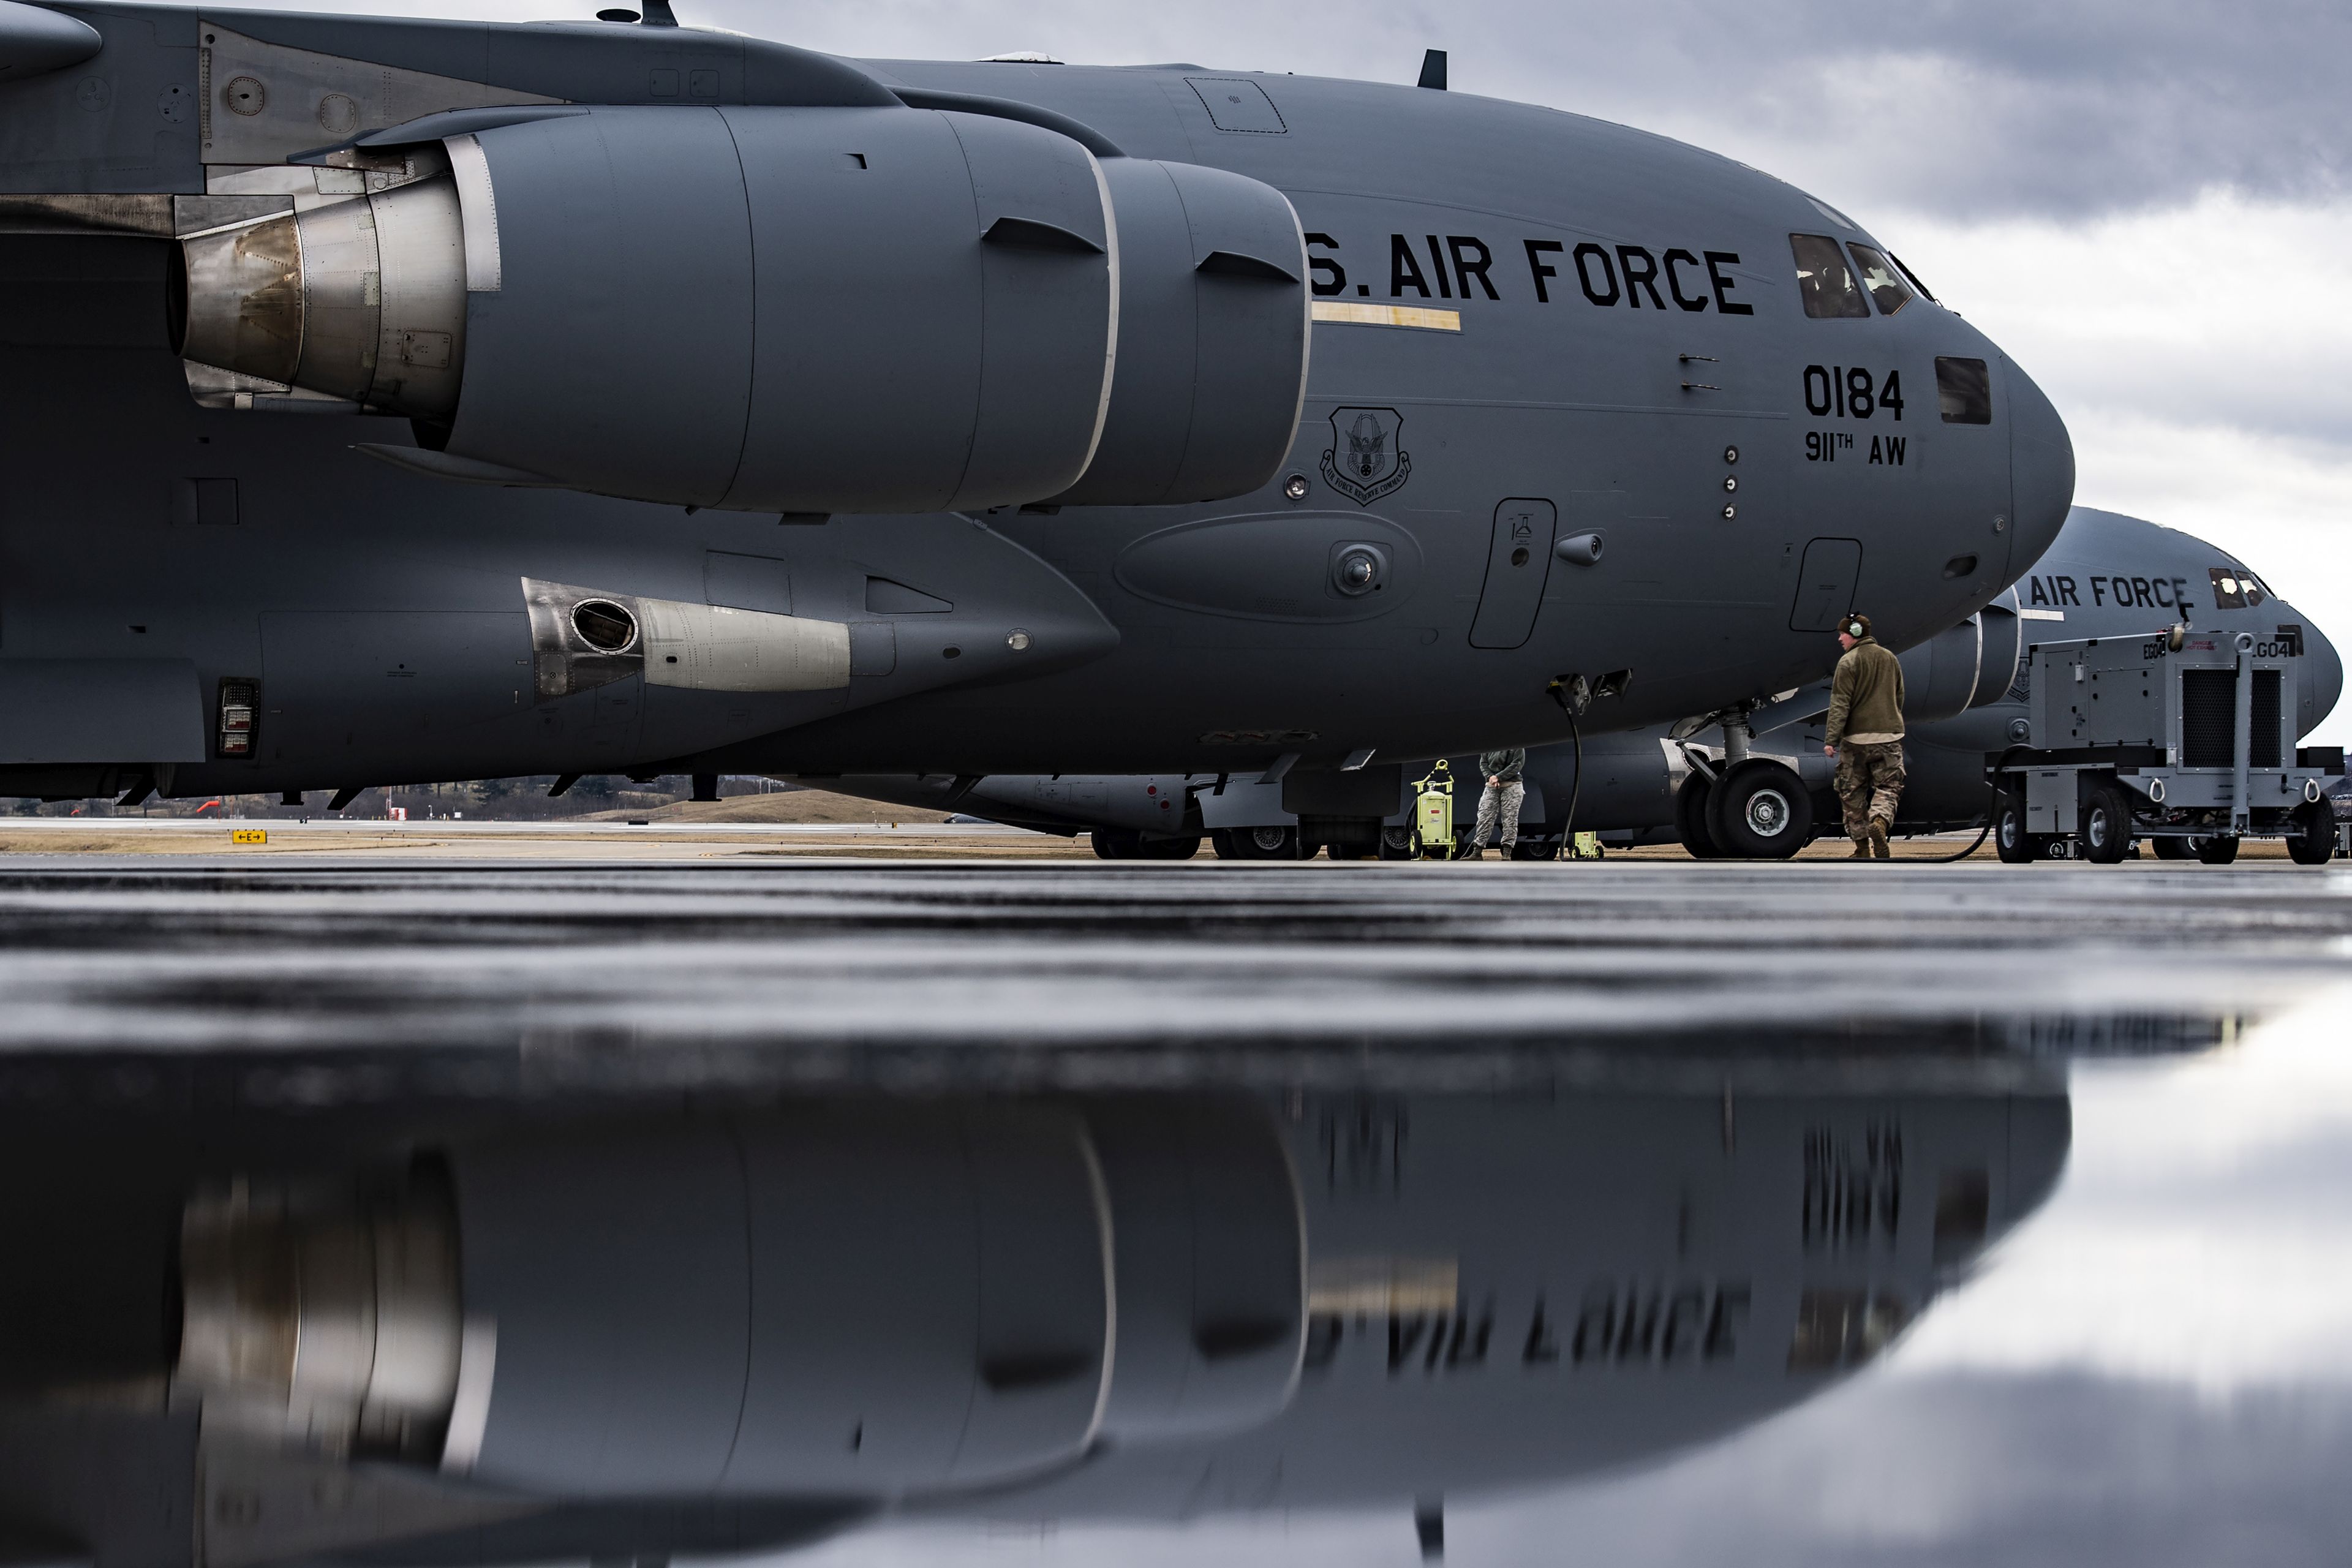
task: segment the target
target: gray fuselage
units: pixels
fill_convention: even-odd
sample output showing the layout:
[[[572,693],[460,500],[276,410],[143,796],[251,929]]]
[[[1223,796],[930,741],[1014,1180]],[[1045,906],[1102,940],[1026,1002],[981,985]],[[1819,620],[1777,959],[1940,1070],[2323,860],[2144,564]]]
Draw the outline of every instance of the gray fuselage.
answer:
[[[9,484],[1,685],[14,715],[0,789],[78,795],[152,778],[169,794],[297,790],[539,772],[1018,773],[1260,770],[1290,753],[1313,776],[1369,748],[1386,760],[1565,738],[1554,678],[1614,679],[1611,726],[1655,724],[1822,678],[1831,617],[1863,604],[1893,641],[1916,641],[1995,597],[2054,537],[2073,488],[2066,432],[2034,384],[1974,327],[1922,296],[1887,313],[1814,320],[1802,306],[1790,235],[1867,243],[1843,217],[1768,174],[1657,136],[1548,110],[1414,88],[1204,70],[892,62],[863,68],[796,56],[877,94],[967,93],[1070,116],[1130,154],[1233,172],[1280,190],[1305,232],[1317,309],[1305,398],[1289,456],[1255,491],[1193,504],[791,518],[455,482],[368,460],[354,447],[409,447],[404,419],[196,406],[165,324],[177,282],[168,239],[57,232],[1,234]],[[426,82],[390,107],[353,86],[361,128],[464,102],[625,104],[632,115],[727,116],[794,100],[751,67],[792,51],[719,35],[587,24],[522,28],[237,13],[240,48],[285,65],[285,95],[331,80]],[[189,10],[74,6],[105,47],[75,70],[0,84],[0,187],[32,193],[204,192],[230,179],[197,140],[228,108],[173,118],[213,36]],[[848,624],[848,670],[831,689],[692,689],[635,674],[548,694],[522,582]],[[481,342],[567,237],[525,231],[529,203],[507,203],[505,294],[468,294]],[[1984,363],[1987,423],[1948,423],[1939,413],[1938,357]],[[682,312],[705,286],[685,250],[635,291]],[[576,331],[636,332],[628,293],[580,300]],[[710,103],[645,108],[706,54]],[[648,384],[627,419],[661,426],[677,399]],[[1553,542],[1601,535],[1606,554],[1590,565],[1554,556]],[[1373,552],[1377,586],[1338,583],[1353,546]],[[253,704],[241,751],[221,734],[235,691]],[[743,439],[782,463],[795,430],[759,427]],[[520,166],[485,132],[493,181]]]
[[[2048,638],[2138,635],[2185,618],[2200,630],[2254,633],[2265,645],[2297,646],[2306,677],[2298,683],[2297,733],[2307,734],[2333,710],[2342,689],[2342,659],[2323,632],[2250,572],[2237,556],[2190,534],[2114,512],[2076,506],[2053,547],[2015,587],[2020,648]],[[938,777],[827,781],[830,786],[901,805],[939,805],[1048,830],[1096,829],[1178,837],[1219,828],[1291,827],[1298,815],[1282,810],[1280,791],[1228,775],[1162,773],[1123,776],[1006,776],[971,781]],[[1584,787],[1576,793],[1578,748],[1562,742],[1529,751],[1522,830],[1530,837],[1558,837],[1573,802],[1577,829],[1643,836],[1672,828],[1675,792],[1688,771],[1682,749],[1660,727],[1583,735]],[[1987,757],[2031,738],[2021,679],[2005,668],[1980,672],[1962,712],[1910,725],[1906,735],[1906,780],[1898,827],[1910,833],[1978,822],[1988,807]],[[1816,793],[1816,826],[1835,827],[1827,758],[1822,755],[1821,689],[1812,706],[1783,704],[1784,722],[1756,736],[1755,751],[1788,761]],[[1462,816],[1478,788],[1475,753],[1450,757]],[[1910,685],[1924,697],[1930,684],[1925,644],[1904,654]],[[1693,741],[1704,755],[1719,752],[1709,731]],[[1401,799],[1391,823],[1405,821]]]

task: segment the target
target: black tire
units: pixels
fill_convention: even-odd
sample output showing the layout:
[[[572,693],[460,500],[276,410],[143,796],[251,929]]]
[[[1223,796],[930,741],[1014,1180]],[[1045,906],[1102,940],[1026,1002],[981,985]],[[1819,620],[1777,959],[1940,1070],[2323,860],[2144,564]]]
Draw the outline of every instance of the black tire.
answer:
[[[1326,846],[1326,852],[1332,860],[1353,860],[1371,858],[1375,851],[1372,847],[1358,844],[1334,842]]]
[[[2078,836],[2084,859],[2099,864],[2113,864],[2122,862],[2133,842],[2131,809],[2127,795],[2120,784],[2104,783],[2095,785],[2082,809]]]
[[[1796,773],[1782,763],[1753,757],[1734,768],[1709,790],[1706,816],[1709,837],[1720,854],[1748,859],[1784,859],[1791,858],[1811,840],[1813,824],[1812,799]]]
[[[2025,802],[2022,795],[2011,789],[2002,789],[1996,802],[1992,834],[1999,860],[2006,864],[2029,864],[2039,857],[2043,847],[2041,837],[2026,832],[2027,816]]]
[[[2148,841],[2157,858],[2167,860],[2184,861],[2193,858],[2189,840],[2183,837],[2168,836],[2154,837]]]
[[[1236,858],[1261,860],[1289,860],[1309,858],[1301,849],[1298,829],[1294,826],[1264,826],[1253,827],[1242,827],[1230,830],[1238,853]]]
[[[1098,828],[1089,831],[1092,850],[1098,858],[1106,860],[1124,860],[1142,858],[1142,843],[1139,834],[1121,830]]]
[[[1705,775],[1695,769],[1687,774],[1677,792],[1675,801],[1675,831],[1684,847],[1694,858],[1709,859],[1719,858],[1721,852],[1715,843],[1707,825],[1710,783]]]
[[[2228,865],[2233,863],[2238,855],[2240,840],[2235,835],[2221,835],[2191,840],[2196,846],[2197,858],[2201,863],[2209,865]]]
[[[2295,864],[2307,866],[2325,865],[2334,858],[2336,846],[2336,826],[2331,804],[2324,800],[2298,806],[2292,816],[2294,830],[2286,839],[2290,858]]]
[[[1400,860],[1414,858],[1413,831],[1410,826],[1391,826],[1382,828],[1379,849],[1379,858],[1384,860]]]
[[[1176,837],[1141,840],[1139,858],[1147,859],[1169,861],[1191,859],[1196,856],[1201,847],[1201,837],[1197,835]]]
[[[1510,846],[1508,858],[1517,861],[1533,861],[1555,859],[1559,858],[1559,841],[1539,837],[1524,835]]]

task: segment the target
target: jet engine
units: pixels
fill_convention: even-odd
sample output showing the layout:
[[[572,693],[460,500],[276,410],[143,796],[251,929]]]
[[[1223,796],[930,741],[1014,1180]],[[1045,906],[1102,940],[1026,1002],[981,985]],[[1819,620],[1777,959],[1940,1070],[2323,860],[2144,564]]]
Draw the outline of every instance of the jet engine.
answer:
[[[1076,1110],[1003,1104],[836,1106],[543,1131],[453,1147],[400,1177],[341,1186],[247,1182],[197,1195],[184,1213],[181,1385],[217,1420],[254,1436],[437,1463],[490,1484],[587,1498],[678,1491],[892,1496],[1005,1481],[1077,1461],[1097,1442],[1157,1443],[1246,1429],[1284,1410],[1296,1391],[1307,1332],[1304,1221],[1295,1173],[1272,1121],[1247,1102],[1159,1101]]]
[[[2014,606],[2014,589],[2002,597],[1927,641],[1906,650],[1900,657],[1905,675],[1905,717],[1909,723],[1924,723],[1954,718],[1965,711],[2000,700],[2011,686],[2021,653],[2021,624]]]
[[[1109,505],[1193,501],[1242,494],[1268,481],[1290,447],[1303,395],[1307,332],[1303,237],[1290,204],[1271,186],[1222,170],[1097,155],[1060,132],[986,114],[901,108],[519,110],[519,121],[414,142],[386,188],[184,238],[183,355],[194,363],[415,421],[423,451],[397,460],[450,477],[748,510],[870,512],[974,509],[1055,499]]]

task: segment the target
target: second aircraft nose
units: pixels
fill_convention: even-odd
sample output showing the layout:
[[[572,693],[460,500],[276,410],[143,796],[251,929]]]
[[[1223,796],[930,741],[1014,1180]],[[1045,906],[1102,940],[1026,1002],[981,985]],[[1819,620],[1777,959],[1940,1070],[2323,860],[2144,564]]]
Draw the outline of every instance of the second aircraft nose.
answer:
[[[2013,537],[2008,566],[2012,576],[2025,573],[2055,541],[2072,505],[2075,479],[2074,459],[2070,435],[2052,403],[2030,377],[2011,360],[2007,364]]]
[[[2318,628],[2305,618],[2303,634],[2304,654],[2302,668],[2303,688],[2299,697],[2298,736],[2306,736],[2332,712],[2342,694],[2345,668],[2338,650]]]

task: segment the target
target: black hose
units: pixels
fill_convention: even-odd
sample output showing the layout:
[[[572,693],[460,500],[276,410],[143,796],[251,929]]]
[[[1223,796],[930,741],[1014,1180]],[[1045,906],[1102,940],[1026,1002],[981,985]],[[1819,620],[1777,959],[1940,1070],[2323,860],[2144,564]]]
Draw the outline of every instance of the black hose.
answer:
[[[1573,839],[1573,821],[1580,796],[1582,766],[1580,729],[1576,721],[1577,717],[1564,686],[1565,678],[1559,678],[1549,684],[1548,690],[1560,709],[1570,725],[1575,767],[1570,797],[1561,833],[1549,858],[1557,861],[1569,855]]]
[[[1986,841],[1997,822],[2002,773],[2011,756],[2019,752],[2032,750],[2029,745],[2014,744],[2006,749],[1990,771],[1991,795],[1983,824],[1975,839],[1965,848],[1951,855],[1921,858],[1914,863],[1927,864],[1942,864],[1950,863],[1971,857]]]
[[[1550,858],[1558,860],[1571,855],[1574,833],[1573,822],[1580,797],[1582,765],[1580,733],[1574,712],[1563,705],[1563,711],[1570,724],[1575,766],[1570,795],[1561,833]]]

